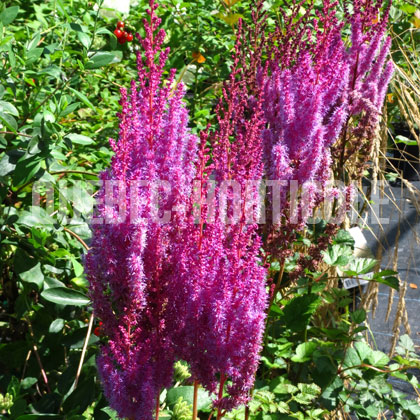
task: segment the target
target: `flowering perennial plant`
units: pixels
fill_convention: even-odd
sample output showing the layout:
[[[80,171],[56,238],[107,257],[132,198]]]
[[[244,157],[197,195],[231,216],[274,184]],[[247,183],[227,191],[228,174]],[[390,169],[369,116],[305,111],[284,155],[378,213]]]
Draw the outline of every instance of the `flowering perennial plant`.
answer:
[[[106,396],[120,416],[135,419],[149,419],[161,389],[170,384],[174,359],[172,343],[166,327],[165,306],[168,300],[166,289],[169,279],[171,255],[169,247],[176,224],[161,224],[158,219],[166,209],[182,208],[190,194],[194,172],[197,139],[187,129],[188,115],[182,102],[183,90],[181,85],[171,92],[175,71],[171,71],[168,80],[163,81],[162,74],[169,50],[161,50],[165,32],[157,29],[160,21],[155,14],[156,5],[152,1],[149,12],[150,18],[144,22],[146,33],[145,39],[139,38],[145,54],[138,53],[138,82],[132,82],[130,95],[122,89],[119,140],[110,142],[115,153],[109,171],[102,173],[103,186],[99,194],[98,216],[103,218],[105,223],[94,225],[91,248],[85,260],[95,314],[102,322],[103,333],[107,338],[101,349],[98,365]]]
[[[375,135],[388,84],[393,72],[392,63],[388,59],[391,38],[385,36],[389,5],[380,22],[379,17],[384,4],[382,0],[375,2],[356,0],[352,2],[352,12],[346,9],[345,18],[340,22],[336,15],[338,2],[324,0],[322,8],[311,15],[310,9],[298,20],[297,15],[302,3],[294,1],[291,16],[283,15],[285,30],[279,26],[270,38],[267,46],[269,75],[259,81],[264,87],[265,94],[263,105],[266,127],[263,133],[265,170],[268,178],[282,182],[280,197],[281,203],[280,217],[272,219],[273,225],[266,236],[267,251],[283,259],[290,253],[289,245],[295,240],[295,233],[304,229],[315,208],[322,202],[341,197],[344,205],[331,207],[338,223],[348,209],[354,193],[350,182],[359,176],[371,154]],[[359,173],[349,175],[343,166],[350,160]],[[331,185],[335,174],[335,179],[343,181],[347,186],[341,191]],[[350,47],[345,43],[343,33],[350,31]],[[297,201],[292,195],[301,195]]]
[[[163,72],[169,51],[161,49],[165,34],[155,13],[156,5],[150,0],[149,20],[144,21],[146,36],[139,39],[144,53],[138,53],[138,81],[132,83],[130,94],[122,89],[119,140],[110,142],[115,153],[109,171],[103,173],[97,215],[106,223],[93,225],[93,239],[86,263],[95,313],[102,323],[101,330],[105,336],[98,363],[105,394],[119,415],[133,419],[149,419],[162,388],[171,384],[173,362],[181,359],[189,363],[193,380],[217,395],[214,401],[219,420],[224,412],[248,401],[257,370],[268,303],[266,285],[267,271],[260,255],[261,250],[284,263],[298,232],[304,231],[309,218],[327,192],[336,200],[338,192],[327,185],[334,174],[341,174],[346,161],[360,153],[369,155],[388,83],[392,74],[392,64],[387,60],[391,41],[384,36],[388,10],[382,22],[376,22],[383,1],[354,0],[352,12],[346,11],[342,23],[336,16],[337,2],[324,0],[322,9],[311,15],[311,8],[298,20],[298,11],[303,3],[294,0],[291,16],[283,15],[286,31],[279,27],[266,38],[262,0],[255,3],[252,25],[244,30],[240,21],[230,77],[225,84],[216,111],[217,125],[201,133],[200,142],[188,129],[188,114],[182,102],[184,88],[174,83],[175,69],[164,81]],[[271,224],[260,229],[257,225],[262,213],[260,191],[263,178],[282,182],[280,218],[270,218]],[[331,223],[317,244],[298,259],[295,279],[307,268],[314,271],[338,227]],[[290,186],[294,182],[304,201],[293,207]],[[352,190],[349,185],[344,191],[345,210],[351,201]],[[342,40],[345,29],[351,30],[350,47]],[[281,281],[281,272],[279,281],[270,294],[272,302]],[[276,199],[273,190],[268,201]]]
[[[220,409],[230,409],[248,401],[258,365],[267,301],[265,285],[266,271],[258,259],[261,240],[257,234],[259,210],[257,203],[260,185],[247,182],[261,179],[263,172],[261,134],[262,127],[261,92],[253,101],[251,118],[246,118],[245,113],[249,110],[247,78],[243,77],[246,69],[240,67],[241,45],[238,37],[231,75],[223,90],[223,98],[217,108],[218,128],[212,133],[202,133],[198,169],[198,190],[190,205],[189,225],[178,242],[176,254],[180,256],[171,285],[173,289],[170,305],[173,309],[173,320],[184,320],[177,341],[178,356],[190,364],[193,377],[209,391],[219,395],[214,404]],[[214,194],[216,203],[214,216],[205,200],[210,194]],[[208,165],[210,151],[205,146],[208,139],[212,146],[212,164]],[[240,198],[239,202],[234,202],[233,190],[236,186]],[[229,185],[229,179],[235,184],[223,191],[221,185]],[[223,397],[224,383],[228,381],[227,396]],[[182,306],[183,310],[181,317],[179,311]]]

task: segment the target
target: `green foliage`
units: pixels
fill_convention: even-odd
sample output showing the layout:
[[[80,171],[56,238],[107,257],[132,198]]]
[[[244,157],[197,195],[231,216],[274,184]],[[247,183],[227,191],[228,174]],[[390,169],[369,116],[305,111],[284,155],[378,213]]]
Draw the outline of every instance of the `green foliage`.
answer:
[[[333,242],[323,254],[325,269],[320,273],[306,270],[295,286],[291,286],[273,302],[269,315],[258,385],[255,390],[253,401],[250,405],[252,418],[265,418],[276,413],[276,418],[323,418],[325,413],[343,412],[355,414],[359,419],[371,419],[390,409],[402,418],[413,419],[417,418],[418,405],[413,403],[404,394],[394,390],[388,380],[394,376],[406,382],[419,391],[419,385],[415,376],[407,369],[418,368],[420,361],[409,336],[402,336],[395,356],[392,360],[383,352],[373,349],[362,332],[366,332],[366,312],[363,308],[353,309],[357,306],[350,292],[342,287],[342,280],[352,278],[363,278],[377,266],[376,260],[354,257],[352,249],[353,242],[340,230]],[[398,281],[394,284],[395,272],[384,270],[371,275],[369,280],[383,283],[398,288]],[[285,275],[294,270],[295,266],[286,264]],[[316,240],[316,234],[312,237],[306,237],[307,241]],[[335,286],[326,285],[334,279]],[[264,405],[261,401],[261,392],[264,397]]]
[[[193,400],[194,386],[180,386],[178,387],[174,387],[168,390],[166,398],[166,401],[169,407],[174,407],[181,397],[187,404],[193,404]],[[209,394],[201,388],[199,388],[198,393],[197,404],[198,410],[201,410],[210,408],[211,402],[212,400]]]

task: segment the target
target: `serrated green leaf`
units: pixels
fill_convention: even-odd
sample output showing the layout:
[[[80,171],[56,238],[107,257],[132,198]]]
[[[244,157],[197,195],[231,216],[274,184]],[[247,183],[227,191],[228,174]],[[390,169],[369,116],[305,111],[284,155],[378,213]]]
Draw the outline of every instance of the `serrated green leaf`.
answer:
[[[301,331],[305,329],[308,324],[311,317],[315,312],[322,302],[319,296],[312,294],[306,295],[296,297],[288,302],[285,306],[283,310],[284,315],[281,318],[287,328],[291,329],[293,331]]]
[[[291,360],[297,363],[303,363],[308,361],[312,359],[312,355],[317,348],[318,347],[317,343],[313,342],[306,342],[298,345],[296,349],[296,352],[294,356],[292,356]]]
[[[347,246],[339,245],[335,244],[330,247],[327,251],[322,251],[324,261],[329,265],[336,266],[344,266],[348,264],[352,256],[352,249]]]
[[[352,272],[352,276],[356,276],[369,273],[370,272],[375,268],[377,264],[377,260],[370,258],[355,258],[354,260],[350,262],[344,273],[345,275],[349,275],[348,272]]]
[[[357,324],[359,324],[365,321],[366,317],[366,311],[363,309],[358,309],[351,313],[350,314],[351,321]]]
[[[298,389],[295,385],[286,383],[281,383],[277,385],[272,389],[272,391],[273,393],[278,394],[292,394],[298,391]]]

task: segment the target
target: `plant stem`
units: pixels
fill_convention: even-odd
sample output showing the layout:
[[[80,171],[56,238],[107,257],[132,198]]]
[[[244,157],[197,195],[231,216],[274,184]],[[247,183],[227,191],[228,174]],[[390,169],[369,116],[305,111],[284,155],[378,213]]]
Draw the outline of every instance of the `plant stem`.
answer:
[[[89,248],[85,242],[81,239],[79,235],[76,234],[76,233],[65,227],[63,227],[63,230],[68,233],[79,241],[82,245],[88,252]]]
[[[91,313],[89,321],[88,328],[83,346],[81,355],[76,375],[74,383],[74,386],[73,391],[77,387],[84,360],[88,344],[92,329],[94,317],[93,313]]]
[[[283,259],[280,270],[277,283],[276,284],[272,295],[269,302],[268,311],[270,310],[271,305],[272,305],[281,286],[285,268],[285,262]]]
[[[17,136],[19,136],[31,138],[33,136],[31,135],[25,134],[25,133],[9,131],[0,131],[0,134],[13,134]]]
[[[89,172],[78,170],[63,170],[59,171],[55,171],[49,173],[52,175],[65,174],[80,174],[89,176],[93,176],[98,177],[98,174],[97,174],[93,172]]]
[[[197,418],[197,409],[198,393],[199,385],[198,381],[194,381],[194,385],[193,404],[193,413],[192,420],[196,420]]]
[[[39,355],[37,346],[35,343],[35,338],[31,323],[29,319],[30,318],[25,319],[27,320],[30,335],[33,341],[33,348],[38,364],[40,368],[41,374],[43,378],[45,385],[47,389],[48,393],[51,393],[51,389],[50,389],[47,376],[41,360]]]
[[[155,416],[155,420],[158,420],[159,419],[160,403],[160,394],[158,394],[156,401]]]
[[[249,417],[250,411],[248,403],[245,408],[245,413],[244,420],[249,420]]]
[[[220,379],[219,391],[218,396],[218,401],[219,403],[223,396],[223,391],[225,380],[226,382],[226,377],[224,373],[222,373]],[[222,416],[222,411],[220,407],[220,405],[217,410],[217,419],[215,420],[221,420]]]

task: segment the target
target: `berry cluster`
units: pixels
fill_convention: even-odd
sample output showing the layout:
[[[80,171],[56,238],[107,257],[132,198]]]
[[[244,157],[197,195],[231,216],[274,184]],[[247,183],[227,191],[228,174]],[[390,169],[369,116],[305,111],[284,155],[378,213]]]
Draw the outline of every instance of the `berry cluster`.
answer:
[[[117,37],[118,41],[120,44],[124,44],[125,42],[129,42],[133,41],[133,36],[131,33],[127,32],[124,30],[125,24],[123,21],[119,21],[118,23],[117,21],[117,27],[114,31],[115,36]]]
[[[97,326],[94,330],[94,336],[95,334],[98,338],[99,337],[103,335],[102,327],[103,323],[101,322],[99,322],[99,326]]]

